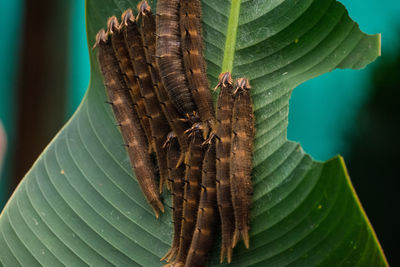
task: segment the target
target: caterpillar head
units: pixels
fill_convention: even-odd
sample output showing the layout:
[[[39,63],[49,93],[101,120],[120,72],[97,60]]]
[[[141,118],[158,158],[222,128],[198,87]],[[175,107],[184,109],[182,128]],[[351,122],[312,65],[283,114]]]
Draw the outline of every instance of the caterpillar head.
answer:
[[[178,137],[177,136],[172,130],[171,132],[169,132],[166,138],[166,140],[164,144],[163,143],[163,147],[164,149],[169,147],[170,146],[173,139]]]
[[[113,16],[109,18],[107,22],[107,31],[109,34],[113,34],[115,32],[119,32],[120,30],[120,25],[117,18],[114,16]]]
[[[144,0],[140,2],[137,6],[138,13],[137,18],[137,19],[141,16],[147,16],[145,15],[151,11],[151,7],[150,6],[146,0]]]
[[[103,29],[102,29],[97,33],[96,38],[96,40],[94,45],[93,48],[95,48],[101,43],[107,43],[108,39],[108,33]]]
[[[236,80],[234,95],[239,94],[242,92],[248,91],[251,87],[248,79],[244,78],[240,78]]]
[[[217,88],[222,87],[232,87],[233,83],[232,81],[232,77],[230,72],[224,72],[219,75],[219,82],[215,88],[214,87],[214,92]]]
[[[133,13],[132,9],[128,9],[124,11],[121,17],[121,24],[120,28],[128,25],[135,22],[135,17]]]

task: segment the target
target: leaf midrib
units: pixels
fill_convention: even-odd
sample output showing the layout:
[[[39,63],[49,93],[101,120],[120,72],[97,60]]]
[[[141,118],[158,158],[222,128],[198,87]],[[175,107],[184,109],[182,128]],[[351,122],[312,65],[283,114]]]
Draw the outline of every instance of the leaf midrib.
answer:
[[[239,20],[240,8],[241,0],[232,0],[227,28],[226,40],[225,45],[223,61],[222,66],[222,73],[227,71],[232,72],[236,43],[236,39],[238,27]]]

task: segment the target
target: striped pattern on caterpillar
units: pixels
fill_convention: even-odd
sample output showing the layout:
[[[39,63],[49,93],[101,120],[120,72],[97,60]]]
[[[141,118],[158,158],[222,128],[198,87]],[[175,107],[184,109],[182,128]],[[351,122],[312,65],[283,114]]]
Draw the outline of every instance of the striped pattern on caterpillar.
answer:
[[[182,162],[184,157],[184,153],[188,151],[188,139],[184,132],[189,127],[187,123],[181,119],[182,117],[169,97],[167,92],[161,80],[158,66],[156,63],[155,53],[156,51],[155,46],[156,42],[155,33],[156,29],[155,18],[146,0],[142,0],[138,5],[138,16],[141,20],[141,31],[146,58],[154,85],[156,90],[157,96],[166,117],[170,125],[178,140],[180,146],[181,156],[178,164]]]
[[[216,230],[215,225],[218,220],[218,212],[216,194],[216,155],[215,138],[213,138],[208,141],[208,147],[205,153],[202,168],[201,192],[197,216],[197,220],[187,258],[185,264],[186,267],[199,266],[205,266],[208,254],[213,246],[214,237]]]
[[[180,24],[181,46],[184,64],[185,73],[187,78],[190,91],[197,106],[200,118],[204,122],[209,123],[212,128],[215,128],[215,115],[211,92],[209,87],[206,69],[206,63],[203,54],[202,23],[201,25],[201,0],[181,0],[179,11]]]
[[[204,140],[202,137],[201,128],[201,124],[197,121],[190,130],[187,131],[190,132],[190,140],[189,149],[186,162],[185,179],[184,196],[182,222],[180,240],[178,252],[175,261],[171,264],[174,266],[179,266],[184,265],[187,257],[196,223],[198,206],[199,205],[202,171],[202,164],[204,156],[204,152],[202,144]]]
[[[182,163],[178,168],[177,164],[179,160],[180,151],[178,142],[175,133],[171,132],[168,137],[166,143],[168,166],[169,174],[169,178],[172,183],[173,218],[174,232],[173,237],[173,241],[170,249],[160,261],[166,259],[168,263],[177,253],[179,246],[181,229],[182,221],[183,205],[184,191],[184,185],[185,167]]]
[[[129,90],[126,85],[122,74],[120,70],[118,61],[114,53],[112,45],[109,39],[109,34],[102,29],[97,33],[95,46],[98,46],[98,57],[100,68],[104,78],[104,83],[108,97],[112,107],[115,118],[119,124],[123,139],[126,144],[128,154],[138,182],[147,200],[153,209],[157,219],[159,216],[159,211],[164,212],[164,208],[157,190],[156,179],[151,161],[147,149],[147,144],[145,134],[142,128],[137,114],[134,109]]]
[[[232,78],[230,72],[220,73],[219,79],[219,83],[215,89],[221,87],[218,99],[216,119],[217,119],[216,140],[216,180],[217,196],[221,225],[221,237],[222,235],[221,245],[220,262],[222,263],[226,255],[228,264],[231,262],[232,254],[232,243],[234,227],[234,214],[232,205],[230,181],[230,169],[231,144],[232,122],[232,112],[234,103]]]
[[[168,134],[171,130],[163,112],[157,97],[155,91],[145,56],[141,35],[131,10],[129,9],[122,14],[122,30],[124,33],[125,39],[133,66],[134,71],[138,77],[141,90],[141,94],[144,99],[147,114],[150,120],[152,135],[155,145],[155,149],[160,176],[160,193],[162,190],[163,184],[167,183],[168,176],[168,172],[166,156],[166,152],[163,146]]]
[[[155,147],[154,142],[152,138],[152,134],[151,130],[150,121],[146,114],[146,110],[144,100],[141,96],[139,82],[134,72],[132,64],[129,57],[129,53],[126,46],[123,33],[120,29],[119,24],[117,18],[114,16],[107,21],[108,29],[111,34],[111,42],[121,70],[123,74],[126,83],[130,91],[134,106],[140,120],[140,122],[147,138],[149,145],[149,152],[155,152]]]
[[[230,178],[232,201],[235,218],[235,228],[232,243],[233,248],[236,244],[241,236],[247,249],[249,247],[249,242],[250,214],[252,195],[253,191],[251,179],[253,144],[253,140],[255,134],[253,108],[250,93],[250,85],[248,80],[244,78],[239,78],[236,82],[236,88],[234,92],[235,98],[232,119],[231,152],[230,165]]]
[[[182,116],[192,113],[198,109],[195,104],[191,93],[188,87],[188,82],[184,70],[182,58],[180,33],[179,28],[179,0],[157,0],[157,6],[156,29],[156,60],[159,67],[161,79],[171,99]]]

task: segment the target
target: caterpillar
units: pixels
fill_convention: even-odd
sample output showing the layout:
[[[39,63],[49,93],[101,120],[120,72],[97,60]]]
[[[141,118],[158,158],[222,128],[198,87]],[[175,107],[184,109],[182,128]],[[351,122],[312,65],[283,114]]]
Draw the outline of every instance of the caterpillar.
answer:
[[[207,122],[211,128],[214,128],[216,123],[213,103],[211,93],[208,82],[206,68],[206,63],[203,56],[203,43],[202,36],[201,13],[201,0],[181,0],[179,13],[180,21],[181,46],[185,72],[187,78],[190,91],[197,106],[200,118],[203,122]],[[206,139],[208,128],[207,126],[205,134]]]
[[[176,134],[174,132],[170,132],[165,145],[167,150],[167,158],[168,164],[169,178],[172,182],[173,213],[173,220],[174,230],[173,241],[170,249],[161,260],[167,259],[168,262],[175,256],[179,247],[180,236],[181,228],[181,223],[183,208],[184,186],[185,166],[183,165],[177,166],[179,159],[180,152],[179,145]]]
[[[170,98],[173,102],[175,106],[182,116],[193,113],[197,108],[193,100],[192,95],[188,87],[188,82],[184,70],[182,56],[179,23],[179,0],[157,0],[157,6],[156,29],[156,61],[159,68],[161,78]]]
[[[222,238],[221,245],[220,262],[222,263],[226,255],[228,264],[231,262],[232,254],[232,242],[234,227],[234,219],[231,195],[229,166],[230,164],[231,140],[232,124],[232,112],[234,103],[232,78],[230,72],[220,73],[218,84],[214,90],[221,87],[218,99],[216,119],[217,120],[216,139],[216,184],[218,205],[221,224],[221,232]]]
[[[139,118],[134,109],[129,90],[126,85],[111,43],[108,35],[103,28],[97,33],[95,47],[98,47],[98,59],[101,71],[103,75],[107,95],[112,107],[115,118],[119,124],[123,139],[126,144],[128,154],[139,184],[147,200],[153,209],[156,217],[159,218],[159,211],[164,212],[164,208],[157,190],[156,180],[149,154],[146,151],[146,138],[143,130],[140,124]]]
[[[156,95],[151,77],[148,69],[143,46],[142,38],[131,9],[127,9],[122,16],[122,29],[124,33],[125,39],[133,66],[134,71],[138,77],[142,96],[144,99],[146,110],[149,117],[156,153],[160,176],[160,193],[162,190],[164,182],[168,185],[167,178],[168,180],[168,173],[166,153],[165,149],[162,148],[168,134],[171,130],[162,110]]]
[[[156,29],[155,18],[147,1],[143,0],[138,5],[138,18],[141,18],[141,25],[142,29],[141,31],[147,62],[148,63],[152,79],[156,89],[157,96],[166,117],[172,129],[175,133],[179,143],[181,152],[181,156],[178,164],[182,162],[184,153],[188,150],[188,141],[184,132],[188,127],[187,123],[181,119],[179,112],[171,101],[165,88],[162,83],[155,57],[155,42],[156,44],[155,35]]]
[[[175,261],[170,265],[177,266],[184,265],[192,239],[197,216],[197,211],[199,203],[202,171],[202,165],[204,154],[202,143],[203,141],[201,130],[202,124],[197,121],[190,130],[190,139],[187,163],[185,173],[185,181],[184,194],[183,209],[182,222],[179,247]]]
[[[155,148],[152,136],[150,121],[146,114],[144,99],[141,97],[139,81],[135,75],[125,43],[124,36],[120,30],[120,26],[116,17],[110,17],[107,23],[107,30],[111,35],[111,42],[121,70],[123,74],[125,82],[130,90],[134,106],[136,111],[138,115],[143,129],[147,138],[149,146],[149,152],[155,152]]]
[[[249,246],[249,241],[250,213],[252,193],[251,173],[252,169],[252,162],[253,140],[255,134],[253,110],[251,97],[249,91],[251,87],[248,80],[244,78],[239,78],[236,82],[236,87],[234,93],[235,98],[233,111],[232,122],[231,148],[230,169],[230,178],[232,201],[235,219],[235,228],[232,243],[232,249],[236,244],[241,236],[247,249]]]
[[[197,219],[195,229],[186,261],[184,265],[188,267],[197,266],[205,266],[208,254],[212,248],[215,231],[215,225],[218,219],[218,212],[216,194],[216,154],[215,137],[209,140],[208,147],[205,153],[202,168],[201,192],[199,206],[197,213]]]

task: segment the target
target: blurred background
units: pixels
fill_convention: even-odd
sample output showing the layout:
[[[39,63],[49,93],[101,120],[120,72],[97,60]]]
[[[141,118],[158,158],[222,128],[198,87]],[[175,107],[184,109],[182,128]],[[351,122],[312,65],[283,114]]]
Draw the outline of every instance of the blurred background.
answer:
[[[393,211],[398,210],[396,194],[400,184],[396,166],[400,151],[400,140],[398,136],[400,121],[398,100],[400,95],[400,0],[386,0],[384,4],[374,0],[340,0],[348,8],[351,18],[359,23],[363,31],[370,34],[382,33],[382,56],[374,63],[360,71],[338,70],[309,81],[295,89],[290,102],[288,138],[301,143],[305,151],[318,160],[324,161],[338,154],[344,157],[355,188],[392,266],[400,266],[400,257],[397,242],[400,237],[397,216]],[[0,0],[0,105],[0,211],[19,182],[45,147],[71,116],[79,104],[88,86],[90,73],[85,28],[84,0]]]

